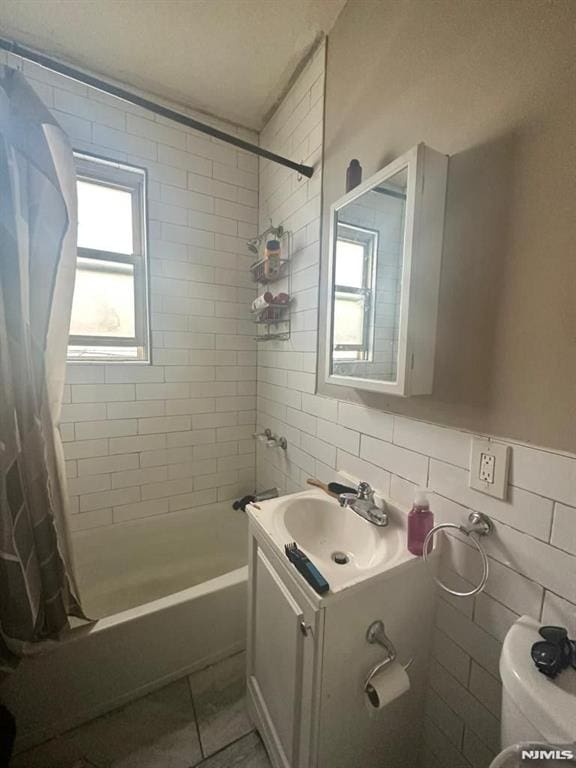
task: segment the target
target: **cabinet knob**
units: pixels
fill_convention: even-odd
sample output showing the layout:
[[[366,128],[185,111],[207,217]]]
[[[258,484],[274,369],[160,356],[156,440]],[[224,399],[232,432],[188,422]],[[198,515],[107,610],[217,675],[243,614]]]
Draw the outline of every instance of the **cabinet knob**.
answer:
[[[310,624],[308,624],[304,621],[300,621],[300,630],[302,634],[306,637],[312,632],[312,628]]]

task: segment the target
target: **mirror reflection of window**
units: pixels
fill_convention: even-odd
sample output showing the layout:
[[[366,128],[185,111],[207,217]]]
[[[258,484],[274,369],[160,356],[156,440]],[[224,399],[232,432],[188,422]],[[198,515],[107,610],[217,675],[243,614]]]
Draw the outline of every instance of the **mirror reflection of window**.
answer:
[[[337,214],[334,261],[333,300],[332,373],[394,382],[397,374],[400,296],[407,182],[407,169],[403,169],[344,206]]]
[[[370,360],[372,343],[371,318],[374,303],[372,297],[378,233],[367,229],[339,223],[336,243],[334,325],[334,359],[339,360]]]

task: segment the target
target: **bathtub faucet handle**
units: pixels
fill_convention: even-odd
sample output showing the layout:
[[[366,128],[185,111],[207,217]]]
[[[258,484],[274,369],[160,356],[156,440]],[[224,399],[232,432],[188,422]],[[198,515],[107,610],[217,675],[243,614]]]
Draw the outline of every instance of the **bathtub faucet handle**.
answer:
[[[259,433],[257,432],[253,433],[252,437],[262,442],[269,444],[269,442],[272,438],[272,431],[268,428],[263,431],[263,432]]]

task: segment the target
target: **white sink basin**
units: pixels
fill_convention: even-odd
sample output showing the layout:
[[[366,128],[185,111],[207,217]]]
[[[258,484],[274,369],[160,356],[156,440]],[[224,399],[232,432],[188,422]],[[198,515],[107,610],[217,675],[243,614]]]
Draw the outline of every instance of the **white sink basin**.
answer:
[[[331,592],[338,592],[376,574],[386,571],[415,558],[406,550],[406,535],[402,513],[389,506],[390,524],[386,527],[378,527],[360,517],[352,509],[340,507],[336,499],[332,499],[320,490],[312,490],[258,503],[259,509],[252,505],[247,508],[249,515],[264,530],[280,552],[281,558],[285,558],[284,545],[295,541],[329,582]],[[342,564],[336,560],[346,560]]]
[[[353,560],[356,566],[361,569],[370,568],[383,560],[390,548],[387,544],[387,540],[376,526],[366,521],[349,509],[343,508],[325,496],[321,498],[311,496],[297,499],[283,504],[279,510],[278,522],[284,526],[287,533],[302,548],[308,553],[324,560],[331,560],[334,553],[343,553]]]

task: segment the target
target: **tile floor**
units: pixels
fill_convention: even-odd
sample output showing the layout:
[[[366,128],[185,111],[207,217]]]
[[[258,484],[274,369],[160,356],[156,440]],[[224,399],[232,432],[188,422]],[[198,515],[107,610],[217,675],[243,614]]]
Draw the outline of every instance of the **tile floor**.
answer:
[[[206,669],[172,683],[163,688],[29,751],[15,756],[9,768],[193,768],[270,768],[270,763],[261,741],[247,717],[245,702],[245,655],[240,653]]]

